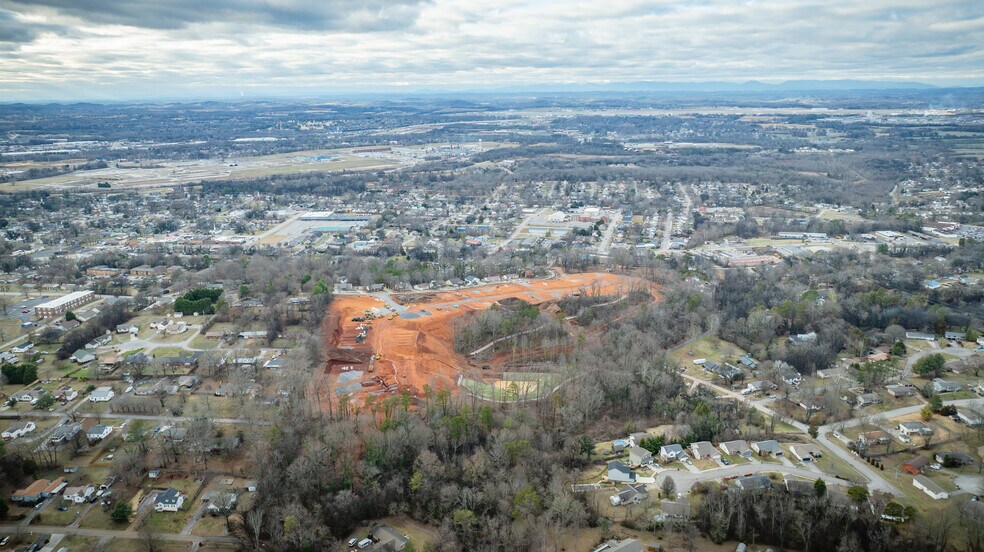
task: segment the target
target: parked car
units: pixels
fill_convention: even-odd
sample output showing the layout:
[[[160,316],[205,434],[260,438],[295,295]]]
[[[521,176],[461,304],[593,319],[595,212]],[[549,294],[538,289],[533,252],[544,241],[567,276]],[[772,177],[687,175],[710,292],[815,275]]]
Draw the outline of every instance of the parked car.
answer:
[[[348,540],[348,545],[350,548],[355,547],[358,542],[358,539],[356,538],[352,538]]]

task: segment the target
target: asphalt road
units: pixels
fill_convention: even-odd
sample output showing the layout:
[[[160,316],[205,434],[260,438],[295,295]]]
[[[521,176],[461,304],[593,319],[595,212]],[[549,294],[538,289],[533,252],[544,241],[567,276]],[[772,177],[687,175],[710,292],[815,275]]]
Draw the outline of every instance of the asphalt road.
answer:
[[[85,528],[39,525],[33,525],[27,528],[18,525],[0,524],[0,534],[10,534],[25,533],[28,528],[32,534],[62,534],[86,536],[132,539],[143,539],[147,536],[142,531],[123,531]],[[219,543],[239,543],[237,538],[229,536],[209,536],[189,535],[170,533],[160,533],[156,535],[159,540],[198,543],[208,542]]]
[[[817,442],[825,446],[836,456],[850,465],[868,479],[868,484],[871,489],[902,496],[904,495],[898,488],[856,455],[843,449],[829,439],[829,434],[837,428],[851,427],[860,423],[859,419],[852,419],[818,427],[818,435]],[[776,412],[764,404],[753,400],[746,396],[731,390],[689,375],[683,374],[684,378],[715,390],[719,394],[742,401],[763,413],[770,416],[776,416]],[[919,404],[880,413],[879,416],[885,419],[919,412],[925,405]],[[983,398],[948,401],[944,404],[957,406],[984,405]],[[784,420],[804,433],[808,433],[808,425],[794,420]],[[704,473],[715,473],[719,470],[712,470]],[[809,471],[815,479],[815,473]],[[718,475],[710,478],[722,477]]]

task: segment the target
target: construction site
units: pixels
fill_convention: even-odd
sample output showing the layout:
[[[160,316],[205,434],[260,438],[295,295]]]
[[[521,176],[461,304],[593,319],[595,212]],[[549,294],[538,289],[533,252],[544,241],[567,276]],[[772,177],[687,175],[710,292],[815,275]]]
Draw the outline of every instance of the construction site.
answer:
[[[470,352],[455,351],[455,325],[492,307],[519,300],[556,315],[558,301],[589,294],[600,297],[625,298],[629,292],[643,290],[653,301],[658,298],[656,286],[642,279],[605,273],[565,274],[543,279],[517,280],[471,287],[410,293],[383,292],[336,295],[326,319],[327,364],[319,384],[319,392],[334,399],[344,397],[352,404],[363,404],[368,397],[394,395],[406,391],[415,396],[422,395],[425,384],[434,390],[468,393],[487,400],[518,400],[543,397],[563,381],[557,374],[539,370],[535,362],[518,364],[506,354],[496,354],[493,342]],[[568,317],[565,327],[577,324]]]

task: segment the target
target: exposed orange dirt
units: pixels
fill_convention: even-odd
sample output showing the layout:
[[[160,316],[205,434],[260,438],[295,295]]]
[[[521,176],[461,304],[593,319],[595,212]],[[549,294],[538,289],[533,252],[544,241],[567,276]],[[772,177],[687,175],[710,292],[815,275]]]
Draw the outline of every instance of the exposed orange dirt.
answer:
[[[516,280],[494,284],[428,293],[353,295],[335,296],[326,324],[329,358],[325,383],[320,391],[338,396],[349,392],[355,401],[364,400],[366,396],[393,393],[405,389],[418,396],[426,383],[435,389],[452,389],[456,387],[458,375],[469,366],[466,357],[453,350],[453,320],[474,311],[483,310],[504,299],[517,298],[535,304],[554,302],[578,292],[583,294],[620,295],[636,289],[647,289],[656,297],[657,286],[642,279],[605,273],[567,274],[549,279]],[[366,310],[379,313],[375,319],[359,322],[351,319],[365,316]],[[366,323],[371,325],[362,343],[356,341]],[[408,297],[417,302],[401,305]]]

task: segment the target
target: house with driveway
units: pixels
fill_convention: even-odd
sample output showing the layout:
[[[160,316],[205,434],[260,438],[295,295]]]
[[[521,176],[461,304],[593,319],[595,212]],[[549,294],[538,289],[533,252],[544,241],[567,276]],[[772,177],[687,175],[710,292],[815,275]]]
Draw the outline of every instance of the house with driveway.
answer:
[[[111,400],[115,395],[115,393],[111,387],[106,386],[102,387],[99,387],[92,391],[88,399],[92,402],[107,402]]]
[[[758,442],[752,443],[751,448],[761,456],[765,456],[778,457],[783,455],[783,450],[776,440],[767,440]]]
[[[720,444],[719,447],[724,453],[733,456],[739,456],[745,458],[750,458],[752,455],[752,451],[745,440],[736,440],[732,441],[728,441]]]
[[[636,473],[627,466],[618,460],[609,462],[608,467],[608,480],[612,482],[633,483],[636,481]]]
[[[648,498],[648,492],[645,485],[640,484],[638,485],[628,485],[623,489],[610,497],[610,503],[614,506],[626,506],[642,502]]]
[[[661,446],[659,456],[664,463],[667,463],[678,460],[682,460],[688,457],[681,444],[672,444],[667,445]]]
[[[652,454],[647,450],[637,446],[634,446],[629,448],[629,464],[632,466],[640,466],[648,464],[653,460]]]
[[[738,477],[735,481],[735,485],[739,490],[746,491],[764,490],[772,487],[772,483],[768,476],[760,474]]]
[[[169,488],[166,490],[161,492],[156,496],[154,508],[156,512],[175,512],[179,511],[185,501],[185,497],[180,492],[173,488]]]
[[[912,475],[918,475],[928,466],[930,462],[928,458],[923,456],[916,456],[902,464],[901,470]]]
[[[36,428],[35,422],[31,421],[25,421],[12,424],[12,425],[2,432],[2,438],[6,440],[11,440],[25,435],[28,433],[33,432]]]
[[[89,428],[86,433],[87,439],[91,442],[99,441],[109,436],[112,432],[113,427],[101,424],[97,424]]]
[[[817,445],[811,444],[798,444],[790,446],[790,453],[798,460],[802,462],[810,462],[823,456],[822,450]]]
[[[949,499],[949,493],[943,489],[937,484],[925,476],[923,475],[916,475],[913,480],[913,486],[921,490],[935,500]]]
[[[907,436],[918,435],[929,435],[933,434],[934,430],[922,422],[914,421],[916,422],[899,422],[898,431]]]
[[[690,448],[694,458],[699,459],[703,459],[720,460],[721,454],[712,444],[711,442],[703,441],[701,442],[696,442],[691,444]]]
[[[940,378],[936,378],[931,381],[934,393],[947,393],[958,392],[962,390],[962,386],[960,383],[944,380]]]

